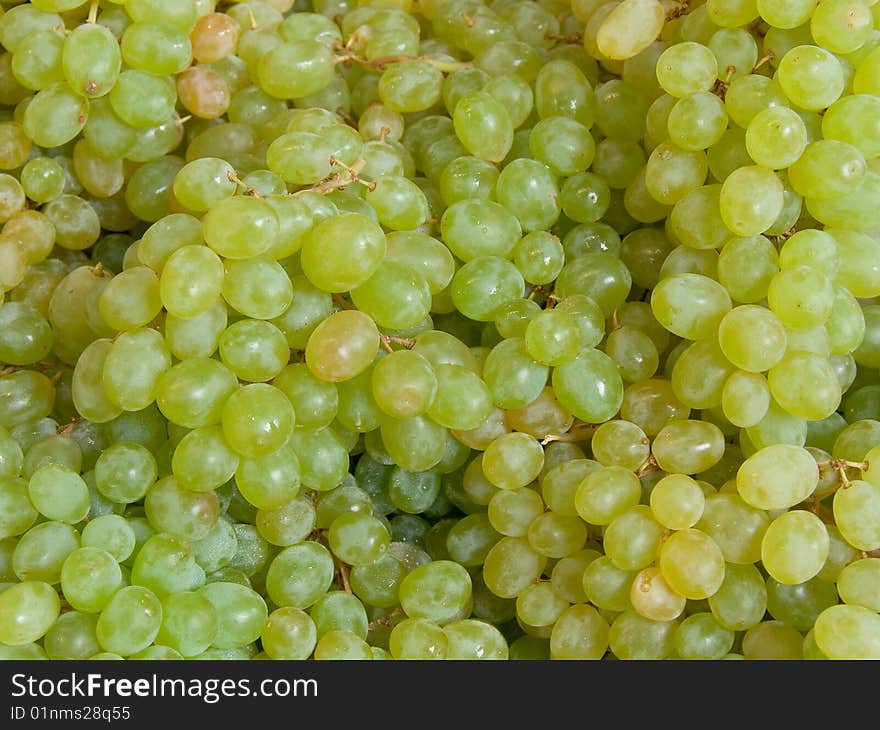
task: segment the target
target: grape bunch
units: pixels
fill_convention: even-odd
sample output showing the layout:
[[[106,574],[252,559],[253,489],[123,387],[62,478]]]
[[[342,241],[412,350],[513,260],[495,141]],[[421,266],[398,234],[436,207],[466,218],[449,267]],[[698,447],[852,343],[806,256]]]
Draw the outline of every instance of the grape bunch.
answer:
[[[880,2],[853,0],[30,0],[0,7],[0,659],[880,659]]]

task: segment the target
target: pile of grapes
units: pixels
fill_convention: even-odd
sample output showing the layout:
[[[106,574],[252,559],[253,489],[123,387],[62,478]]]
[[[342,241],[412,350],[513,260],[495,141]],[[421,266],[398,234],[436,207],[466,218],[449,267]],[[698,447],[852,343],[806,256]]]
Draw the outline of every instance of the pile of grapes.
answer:
[[[0,659],[880,659],[880,3],[865,0],[355,0],[33,0],[0,7]]]

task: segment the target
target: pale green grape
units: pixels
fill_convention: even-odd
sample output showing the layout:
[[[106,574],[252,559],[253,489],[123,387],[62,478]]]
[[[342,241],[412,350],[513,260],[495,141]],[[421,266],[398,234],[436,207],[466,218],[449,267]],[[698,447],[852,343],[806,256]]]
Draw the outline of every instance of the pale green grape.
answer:
[[[782,514],[771,522],[762,540],[762,562],[769,575],[779,582],[790,585],[803,583],[817,574],[821,569],[827,557],[829,549],[829,540],[825,526],[814,513],[803,510],[795,510]]]
[[[48,464],[35,470],[28,481],[28,497],[36,509],[48,519],[73,524],[80,522],[88,515],[90,507],[88,495],[88,487],[80,475],[68,467],[58,464]]]
[[[221,581],[206,584],[197,590],[197,594],[207,599],[214,607],[218,620],[218,628],[212,646],[222,649],[230,649],[247,646],[261,636],[266,626],[268,615],[266,603],[262,596],[247,586]]]
[[[812,493],[818,483],[819,475],[815,460],[811,454],[803,448],[790,444],[779,443],[762,448],[743,462],[738,470],[736,480],[737,490],[745,502],[759,509],[786,509],[800,503]]]
[[[764,372],[776,365],[785,356],[787,340],[786,332],[782,322],[772,311],[758,305],[741,305],[729,311],[721,320],[718,326],[718,340],[725,357],[733,364],[745,371],[756,373]]]
[[[823,654],[830,658],[845,659],[873,659],[880,655],[880,641],[877,636],[880,629],[880,618],[876,612],[861,606],[838,605],[827,608],[817,617],[814,629],[814,637],[817,645]]]
[[[0,595],[0,616],[3,620],[0,624],[0,640],[4,644],[12,646],[22,646],[36,641],[45,635],[58,617],[60,609],[60,600],[57,593],[49,584],[39,581],[26,580],[8,587]]]
[[[776,77],[785,94],[793,103],[806,110],[820,110],[828,107],[839,98],[844,88],[844,78],[842,66],[836,57],[829,50],[813,45],[802,45],[791,49],[780,59],[777,69]]]

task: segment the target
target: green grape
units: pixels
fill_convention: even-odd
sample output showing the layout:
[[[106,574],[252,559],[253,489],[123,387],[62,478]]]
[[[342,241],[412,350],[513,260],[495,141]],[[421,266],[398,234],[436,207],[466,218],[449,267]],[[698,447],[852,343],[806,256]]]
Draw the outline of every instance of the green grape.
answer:
[[[705,503],[705,497],[702,490],[695,480],[683,474],[668,474],[656,483],[650,493],[650,506],[655,519],[666,528],[672,530],[682,530],[694,526],[702,516]]]
[[[369,565],[384,556],[391,538],[384,525],[375,517],[365,513],[347,512],[340,515],[331,523],[328,534],[328,541],[331,549],[338,558],[351,565]]]
[[[646,164],[644,182],[647,191],[656,203],[667,205],[673,205],[689,191],[704,184],[708,169],[706,154],[701,150],[690,151],[681,149],[668,140],[659,144],[651,153]]]
[[[710,90],[719,74],[715,55],[703,44],[689,40],[666,47],[656,62],[656,73],[659,84],[666,93],[678,98],[682,98],[694,93]]]
[[[409,113],[427,110],[440,101],[443,76],[439,68],[425,60],[404,60],[392,64],[382,73],[378,83],[378,93],[380,101],[388,108],[399,113]]]
[[[115,514],[107,514],[90,519],[82,530],[81,541],[83,547],[93,547],[106,551],[115,558],[118,562],[126,560],[133,552],[135,545],[135,533],[123,516]]]
[[[641,496],[641,487],[639,480],[631,470],[622,466],[613,465],[591,471],[579,482],[574,497],[574,506],[577,513],[585,522],[595,525],[609,525],[614,519],[639,503]]]
[[[258,256],[251,258],[226,262],[224,276],[221,287],[222,298],[239,313],[255,319],[273,319],[282,315],[292,302],[292,285],[288,275],[278,262],[267,257]]]
[[[467,317],[479,321],[493,321],[496,313],[505,302],[522,296],[525,286],[523,278],[519,271],[511,262],[494,255],[475,257],[459,268],[450,284],[452,299],[459,311]]]
[[[880,503],[880,491],[872,481],[855,480],[834,492],[833,509],[836,525],[847,542],[859,550],[868,551],[876,549],[873,545],[880,545],[880,536],[873,521],[873,517]]]
[[[366,565],[353,566],[350,575],[350,579],[353,592],[367,604],[381,608],[389,608],[398,605],[398,591],[400,582],[409,570],[397,557],[388,552],[376,562]],[[394,549],[394,542],[389,547]]]
[[[96,628],[96,635],[99,643],[103,649],[123,656],[128,656],[144,649],[152,643],[160,629],[162,618],[162,603],[149,589],[139,586],[126,586],[117,591],[105,606],[99,616]]]
[[[207,584],[196,591],[197,595],[204,597],[214,606],[218,620],[218,628],[212,646],[221,649],[230,649],[247,646],[261,636],[265,628],[268,616],[267,604],[262,596],[247,586],[221,581]]]
[[[718,620],[709,612],[702,612],[689,615],[676,628],[674,640],[676,653],[681,659],[700,660],[716,660],[721,659],[732,649],[735,637],[733,631],[721,625]]]
[[[878,248],[877,243],[872,237],[860,232],[836,227],[825,229],[835,241],[838,256],[837,269],[833,282],[843,285],[855,296],[865,298],[874,296],[880,286],[879,273],[873,263]]]
[[[37,157],[26,162],[22,168],[20,175],[20,182],[27,197],[38,203],[45,203],[61,195],[64,190],[64,183],[63,170],[59,164],[51,158],[45,157]]]
[[[699,91],[679,99],[671,109],[667,118],[667,128],[670,141],[682,149],[692,151],[705,150],[720,140],[726,130],[728,118],[723,102],[715,95],[707,91]]]
[[[783,185],[776,175],[769,169],[756,165],[748,165],[739,168],[728,175],[722,184],[719,204],[722,218],[726,226],[735,234],[741,236],[755,236],[768,229],[774,222],[782,209],[783,203]]]
[[[218,347],[221,360],[234,372],[239,379],[251,382],[269,381],[278,375],[287,364],[290,354],[290,350],[284,335],[276,326],[263,320],[243,319],[230,325],[219,337]]]
[[[104,389],[110,402],[126,411],[138,411],[150,405],[154,400],[159,379],[171,367],[171,356],[164,339],[161,334],[150,328],[136,328],[122,333],[113,343],[107,352],[102,373],[102,378]]]
[[[824,609],[837,604],[839,600],[836,587],[832,582],[816,577],[802,583],[794,584],[781,583],[772,578],[767,579],[768,611],[773,617],[802,632],[808,632],[813,626],[817,617]]]
[[[752,121],[758,114],[773,108],[785,107],[787,100],[776,80],[756,73],[751,73],[733,78],[725,94],[724,105],[732,120],[742,129],[746,129]]]
[[[838,605],[827,608],[817,618],[814,627],[814,638],[817,646],[822,653],[830,658],[849,659],[869,659],[879,656],[877,633],[880,626],[876,612],[861,606]]]
[[[758,305],[741,305],[729,311],[721,320],[718,326],[718,340],[722,351],[727,359],[737,367],[748,372],[759,373],[771,369],[781,361],[786,351],[787,338],[785,329],[781,321],[772,311]]]
[[[275,387],[265,383],[252,383],[233,392],[222,405],[221,421],[224,435],[229,446],[241,455],[250,458],[256,458],[271,453],[282,446],[292,431],[295,423],[295,416],[292,405],[285,395]]]
[[[776,77],[786,96],[796,105],[806,110],[820,110],[828,107],[839,98],[844,88],[844,78],[842,66],[832,52],[818,46],[810,45],[801,45],[788,50],[778,63]]]
[[[394,626],[389,637],[389,650],[392,657],[398,660],[424,660],[437,659],[441,660],[447,658],[448,640],[443,628],[425,618],[407,618]]]
[[[266,589],[269,598],[278,606],[292,606],[303,609],[308,608],[328,590],[332,581],[334,568],[330,551],[321,544],[311,541],[306,541],[283,549],[273,558],[266,575]]]
[[[16,476],[5,476],[0,483],[0,499],[3,505],[2,518],[0,518],[0,533],[5,538],[25,533],[36,521],[39,515],[31,501],[28,491],[28,482]]]
[[[690,599],[697,600],[710,597],[716,593],[722,584],[725,572],[725,562],[720,548],[709,535],[695,528],[688,528],[674,533],[665,540],[660,549],[658,564],[663,576],[673,590]]]
[[[706,250],[720,248],[729,237],[729,231],[720,219],[719,204],[721,185],[714,184],[699,187],[689,192],[674,205],[668,219],[668,224],[681,244],[695,249]]]
[[[0,595],[0,616],[3,620],[0,632],[0,642],[10,646],[22,646],[36,641],[44,636],[59,616],[60,608],[60,600],[54,589],[48,583],[32,580],[26,580],[8,587]]]
[[[319,223],[314,227],[304,241],[301,254],[303,271],[313,284],[324,291],[331,292],[347,291],[365,282],[378,268],[385,253],[386,243],[384,234],[377,224],[358,213],[344,213]]]
[[[488,256],[507,258],[522,235],[522,228],[514,212],[493,201],[470,198],[452,203],[443,213],[440,223],[441,235],[452,253],[463,261],[468,262],[479,257]]]
[[[260,535],[271,544],[286,547],[299,543],[306,538],[313,528],[315,520],[315,510],[310,501],[297,497],[278,508],[267,510],[259,509],[256,516],[256,525]]]
[[[849,605],[857,605],[876,611],[878,603],[876,576],[878,567],[878,558],[862,558],[844,566],[837,578],[837,589],[843,602]]]
[[[297,40],[279,44],[261,56],[257,69],[257,76],[261,88],[272,96],[283,99],[290,99],[312,95],[324,89],[332,80],[334,71],[332,53],[327,46],[315,40]]]
[[[204,236],[206,242],[217,254],[225,258],[244,259],[260,255],[272,246],[278,234],[279,228],[279,220],[273,208],[265,201],[249,196],[224,196],[218,200],[211,200],[210,207],[203,220]]]
[[[633,581],[630,591],[630,599],[634,611],[642,617],[655,621],[673,621],[681,615],[685,607],[687,599],[670,588],[658,567],[652,566],[641,570]]]
[[[576,119],[561,115],[553,115],[541,119],[530,131],[528,141],[530,150],[537,160],[543,163],[556,175],[567,176],[585,171],[593,163],[597,150],[596,144],[588,128]]]
[[[145,515],[151,526],[157,530],[190,540],[197,540],[207,535],[219,517],[219,499],[215,491],[196,492],[182,488],[172,476],[167,476],[154,483],[148,490],[144,500]]]
[[[28,497],[36,509],[48,519],[73,524],[80,522],[88,515],[90,507],[88,496],[88,487],[79,474],[68,467],[58,464],[48,464],[35,470],[28,481]]]
[[[827,557],[829,549],[829,540],[825,526],[814,513],[803,510],[793,510],[776,517],[769,525],[762,541],[761,555],[763,565],[771,577],[781,583],[789,585],[800,584],[815,576],[821,569]]]
[[[709,469],[719,461],[724,451],[724,436],[718,427],[707,421],[676,419],[670,421],[657,433],[651,447],[653,457],[664,471],[685,474],[695,474]]]
[[[62,53],[62,65],[65,78],[71,87],[88,98],[100,97],[110,92],[119,76],[122,60],[119,44],[111,31],[102,25],[93,23],[78,26],[71,31],[65,40]]]
[[[594,432],[591,441],[591,446],[594,458],[604,466],[620,466],[632,471],[636,470],[643,465],[650,453],[649,441],[645,433],[637,424],[621,419],[617,419],[600,424]]]
[[[486,91],[474,91],[463,96],[456,105],[453,114],[455,133],[468,152],[476,157],[493,162],[500,162],[507,154],[513,142],[513,125],[509,115],[503,105]]]
[[[706,338],[716,331],[730,310],[731,302],[729,294],[719,283],[703,275],[691,273],[682,273],[669,276],[661,280],[652,292],[650,301],[653,314],[665,328],[683,338],[694,340]]]
[[[617,514],[605,528],[603,539],[606,554],[620,570],[637,571],[649,565],[653,560],[660,546],[663,528],[653,517],[650,508],[646,505],[637,504]]]
[[[118,563],[110,553],[95,547],[81,547],[70,554],[65,560],[61,570],[61,588],[66,600],[74,609],[88,613],[99,613],[122,585],[122,576]]]
[[[443,364],[430,369],[436,384],[436,391],[426,412],[437,423],[451,429],[468,430],[480,427],[489,417],[492,407],[492,394],[485,382],[469,369],[461,365]],[[394,397],[397,402],[395,410],[399,410],[401,393],[397,392]],[[426,371],[423,376],[430,382],[430,378]],[[397,388],[401,386],[401,380],[396,380]],[[384,408],[391,415],[397,415],[389,409]]]
[[[498,629],[490,623],[475,619],[463,619],[449,623],[442,627],[447,639],[447,659],[458,659],[504,660],[509,658],[509,648],[506,640]]]
[[[786,168],[799,160],[808,142],[806,126],[800,116],[794,111],[784,106],[773,106],[760,111],[751,118],[746,129],[746,147],[755,164],[774,169]]]
[[[65,38],[54,29],[34,30],[23,37],[11,59],[11,72],[17,82],[27,89],[42,90],[65,80],[62,59]]]
[[[194,491],[207,491],[217,488],[229,480],[236,471],[239,464],[239,456],[229,447],[224,438],[222,429],[218,426],[208,426],[195,429],[186,434],[177,445],[172,456],[172,471],[180,487]]]
[[[641,616],[631,609],[627,609],[618,615],[611,623],[609,635],[609,650],[620,660],[658,660],[668,657],[674,649],[675,632],[678,625],[677,621],[655,621]]]
[[[873,18],[867,5],[853,0],[834,0],[826,5],[817,6],[810,20],[810,27],[813,38],[819,46],[835,54],[847,54],[858,50],[869,40],[873,26]]]
[[[708,600],[711,613],[719,624],[728,630],[737,631],[746,630],[760,623],[765,614],[767,605],[767,591],[764,579],[755,565],[741,565],[728,563],[725,567],[724,579],[720,588]]]
[[[732,424],[742,428],[746,428],[756,425],[766,414],[770,404],[771,396],[766,378],[761,374],[739,370],[731,374],[724,383],[722,394],[722,409],[725,416]]]
[[[493,528],[503,535],[511,537],[523,537],[527,534],[528,528],[532,521],[544,511],[544,505],[540,495],[532,489],[523,488],[514,490],[501,490],[492,495],[489,501],[487,515]]]
[[[836,376],[828,360],[823,356],[806,352],[794,352],[786,355],[768,371],[768,383],[771,395],[778,404],[791,414],[810,420],[821,420],[837,410],[841,397],[841,388]]]
[[[818,482],[819,475],[815,460],[809,452],[798,446],[780,443],[768,446],[758,451],[743,462],[737,473],[736,484],[740,496],[749,504],[760,509],[786,509],[799,503],[812,493]]]
[[[95,635],[97,620],[97,615],[84,613],[72,610],[61,615],[47,632],[43,640],[43,645],[45,649],[45,657],[56,660],[77,660],[86,659],[102,650]]]
[[[206,597],[194,591],[182,591],[162,598],[162,622],[155,639],[156,643],[172,648],[185,657],[194,657],[209,649],[217,636],[219,625],[219,618],[213,603]]]
[[[560,203],[564,209],[567,199],[564,185],[562,193],[558,191],[554,175],[550,168],[537,160],[517,159],[504,166],[496,182],[495,194],[499,203],[516,215],[525,233],[546,229],[553,225],[559,217]]]
[[[124,504],[139,501],[146,493],[148,488],[156,481],[158,470],[155,458],[143,445],[131,442],[119,442],[111,445],[100,454],[95,465],[95,480],[98,491],[111,501]]]
[[[22,123],[25,131],[33,142],[42,147],[57,147],[73,140],[82,130],[88,117],[89,105],[88,99],[78,95],[64,82],[53,84],[38,92],[28,104],[25,110]]]
[[[364,282],[351,290],[351,298],[356,307],[373,319],[378,326],[393,329],[403,330],[417,326],[428,316],[431,305],[431,298],[429,286],[423,276],[407,264],[398,260],[390,259],[381,262],[376,271]]]
[[[830,278],[822,272],[806,266],[801,265],[781,270],[771,279],[767,294],[769,308],[787,328],[801,330],[823,324],[830,318],[834,303],[834,291]]]

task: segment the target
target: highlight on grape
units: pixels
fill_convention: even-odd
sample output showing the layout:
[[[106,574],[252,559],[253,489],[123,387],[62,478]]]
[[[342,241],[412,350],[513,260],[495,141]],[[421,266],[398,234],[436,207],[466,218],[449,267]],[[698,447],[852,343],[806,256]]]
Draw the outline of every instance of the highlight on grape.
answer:
[[[0,659],[511,659],[880,659],[880,2],[865,0],[33,0],[0,5]]]

